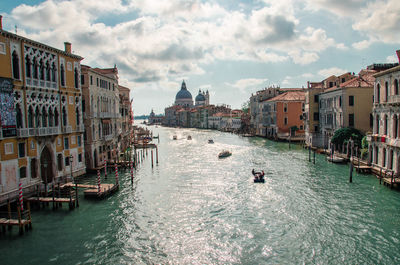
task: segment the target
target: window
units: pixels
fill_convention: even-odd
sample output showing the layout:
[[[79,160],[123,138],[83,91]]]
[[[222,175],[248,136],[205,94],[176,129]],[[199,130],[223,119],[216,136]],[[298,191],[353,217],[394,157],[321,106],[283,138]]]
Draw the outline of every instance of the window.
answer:
[[[318,132],[319,128],[318,129],[318,125],[315,125],[314,127],[314,131],[317,132]]]
[[[23,127],[22,124],[22,114],[21,109],[19,104],[16,104],[16,124],[17,128],[21,128]]]
[[[339,96],[339,107],[342,107],[342,98],[343,97]]]
[[[81,135],[78,135],[77,138],[78,146],[80,147],[82,144],[81,139]]]
[[[354,114],[349,114],[349,127],[353,127],[354,125]]]
[[[57,157],[57,165],[58,171],[61,171],[63,167],[62,162],[62,154],[58,154]]]
[[[67,124],[67,114],[64,106],[62,109],[62,116],[63,126],[66,126]]]
[[[380,84],[378,83],[376,87],[377,87],[376,92],[376,101],[377,99],[376,103],[380,103]]]
[[[64,88],[65,84],[65,78],[64,74],[65,76],[65,71],[64,66],[62,63],[60,67],[60,72],[61,86],[63,86]]]
[[[288,120],[286,116],[284,119],[284,124],[287,125],[288,124]]]
[[[76,124],[79,125],[80,125],[80,118],[79,107],[76,107]]]
[[[85,101],[86,100],[82,99],[82,112],[85,112]]]
[[[345,78],[342,78],[341,81],[343,84],[345,82]]]
[[[20,178],[26,178],[26,167],[21,167],[19,170]]]
[[[285,102],[284,107],[284,112],[287,112],[287,104]]]
[[[29,56],[28,58],[28,54],[25,58],[25,65],[26,77],[29,78],[31,77],[31,62]]]
[[[303,115],[300,115],[299,118],[301,120],[303,120]]]
[[[318,121],[319,119],[319,113],[318,112],[314,112],[313,115],[313,119],[314,121]]]
[[[90,85],[93,85],[93,76],[90,76]]]
[[[96,78],[97,83],[97,87],[99,87],[99,78]]]
[[[18,79],[20,78],[19,71],[19,58],[17,53],[15,52],[17,51],[13,51],[12,56],[12,65],[13,77],[14,79]]]
[[[81,78],[81,85],[84,85],[84,75],[82,73]]]
[[[70,165],[70,161],[69,157],[65,157],[64,161],[65,159],[65,166],[69,166]]]
[[[373,126],[373,116],[371,112],[370,114],[370,119],[369,124],[371,129]]]
[[[33,70],[32,68],[33,72],[32,70],[33,74],[33,77],[34,79],[38,79],[38,69],[37,60],[35,56],[33,59]]]
[[[80,154],[82,153],[78,154],[78,162],[82,162],[82,154]]]
[[[349,106],[354,106],[354,96],[349,96]]]
[[[52,82],[56,82],[56,67],[54,62],[52,63],[51,72],[51,80]]]
[[[394,93],[395,95],[399,95],[399,83],[398,79],[395,79],[394,82]]]
[[[47,60],[46,65],[46,81],[50,81],[51,77],[51,72],[50,74],[51,70],[50,64]]]
[[[5,150],[5,154],[7,155],[9,154],[13,154],[14,152],[14,144],[12,143],[5,143],[4,146]]]
[[[388,83],[386,80],[385,85],[385,102],[389,101],[388,100],[388,93],[389,95],[388,87]]]
[[[25,157],[25,144],[24,142],[22,143],[18,143],[18,153],[20,158]]]
[[[36,158],[32,158],[31,161],[31,178],[36,178],[37,176],[37,170],[36,172],[37,164],[37,160]]]
[[[40,60],[39,67],[39,79],[41,80],[45,80],[45,77],[44,74],[45,76],[44,72],[45,74],[44,70],[45,66],[44,65],[43,60]]]
[[[319,99],[319,95],[317,94],[315,95],[314,96],[314,103],[318,103]]]
[[[64,149],[69,149],[69,139],[70,138],[66,137],[64,139]]]
[[[333,82],[329,82],[329,87],[333,87]]]
[[[303,130],[303,125],[300,125],[300,130]]]
[[[78,90],[79,86],[79,75],[78,70],[76,67],[74,70],[74,80],[75,88],[77,88]]]

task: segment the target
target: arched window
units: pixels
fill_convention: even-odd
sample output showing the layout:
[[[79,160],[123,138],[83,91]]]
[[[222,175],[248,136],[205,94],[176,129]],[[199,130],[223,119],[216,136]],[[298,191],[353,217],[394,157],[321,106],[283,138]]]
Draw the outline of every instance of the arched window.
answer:
[[[22,112],[20,107],[19,104],[16,104],[16,124],[17,128],[22,128],[23,126],[22,116]]]
[[[376,96],[376,103],[380,103],[380,84],[378,83],[376,87],[377,87]]]
[[[41,80],[45,80],[44,73],[45,73],[44,70],[45,66],[44,65],[43,60],[40,60],[39,67],[39,79]]]
[[[42,108],[42,127],[47,127],[47,112],[44,106]]]
[[[20,78],[19,71],[19,58],[17,53],[15,52],[17,51],[13,51],[12,56],[12,63],[13,77],[14,79],[18,79]]]
[[[53,112],[51,108],[49,108],[48,119],[48,123],[49,127],[53,127],[54,125],[54,116]]]
[[[38,128],[40,127],[40,114],[39,107],[36,107],[35,114],[35,127]]]
[[[34,118],[32,106],[30,106],[28,110],[28,126],[29,128],[33,128],[34,126]]]
[[[385,83],[385,102],[389,101],[388,100],[389,92],[389,88],[387,80]]]
[[[67,115],[65,107],[63,107],[62,110],[62,120],[63,126],[67,126]]]
[[[387,135],[388,123],[388,119],[386,114],[384,117],[384,135]]]
[[[25,58],[25,67],[26,77],[30,78],[31,76],[31,62],[29,57],[28,54]]]
[[[46,65],[46,81],[50,81],[51,79],[51,73],[50,75],[51,69],[50,64],[47,60]]]
[[[58,127],[59,123],[59,114],[57,108],[56,108],[54,112],[54,126],[57,127]]]
[[[78,70],[76,67],[74,70],[74,78],[75,88],[79,88],[79,77]]]
[[[399,83],[398,79],[395,79],[394,82],[394,93],[395,95],[399,95]]]
[[[377,145],[375,148],[375,153],[374,151],[375,156],[373,157],[375,158],[374,161],[375,164],[378,164],[379,158],[379,149]]]
[[[386,159],[387,153],[386,155],[386,150],[387,149],[383,148],[383,152],[382,163],[382,167],[386,167]]]
[[[56,67],[54,62],[52,63],[51,72],[51,80],[52,82],[56,82]]]
[[[376,115],[375,123],[376,127],[375,130],[376,134],[377,134],[381,133],[379,131],[380,125],[379,127],[379,122],[380,118],[379,115]]]
[[[33,61],[33,70],[32,68],[33,72],[33,78],[38,79],[38,67],[37,60],[34,56]]]
[[[65,79],[64,75],[65,73],[64,66],[65,65],[61,64],[60,69],[60,76],[61,86],[65,86]]]
[[[79,107],[76,107],[76,124],[79,125],[80,125],[80,118]]]
[[[394,115],[393,118],[393,124],[392,122],[393,126],[392,133],[393,138],[397,138],[398,137],[397,133],[398,133],[397,129],[398,125],[398,119],[397,115]]]

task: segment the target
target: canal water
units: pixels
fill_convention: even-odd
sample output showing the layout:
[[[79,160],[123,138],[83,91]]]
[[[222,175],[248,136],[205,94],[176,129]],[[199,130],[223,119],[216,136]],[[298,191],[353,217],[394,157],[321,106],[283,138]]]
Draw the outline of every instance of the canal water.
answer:
[[[299,146],[278,143],[260,138],[243,138],[232,134],[205,130],[152,127],[155,135],[160,134],[159,155],[159,164],[151,167],[150,151],[144,163],[138,166],[132,186],[128,172],[120,174],[121,190],[111,197],[102,201],[89,201],[80,196],[80,207],[71,211],[65,209],[54,211],[50,208],[32,212],[33,230],[19,237],[17,230],[0,236],[0,264],[272,264],[400,264],[400,193],[383,186],[374,176],[354,174],[353,183],[349,183],[349,166],[326,163],[323,155],[317,155],[315,164],[308,162],[308,153]],[[256,184],[252,182],[251,172],[252,168],[266,171],[266,184]],[[232,151],[232,156],[224,159],[217,159],[218,153],[224,149]],[[80,181],[95,181],[95,175]],[[102,182],[113,182],[112,175],[106,180]],[[215,144],[208,144],[208,139],[213,139]],[[171,140],[176,134],[179,140]],[[188,135],[192,135],[192,140],[187,140]]]

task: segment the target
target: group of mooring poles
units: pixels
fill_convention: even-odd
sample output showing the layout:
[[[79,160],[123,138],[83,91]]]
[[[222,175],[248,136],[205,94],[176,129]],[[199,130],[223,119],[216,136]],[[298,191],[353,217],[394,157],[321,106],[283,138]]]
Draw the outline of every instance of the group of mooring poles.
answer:
[[[135,164],[135,168],[142,163],[143,163],[145,158],[148,157],[148,149],[150,148],[141,148],[140,150],[136,151],[135,152],[135,156],[134,160]],[[151,148],[150,152],[151,154],[151,163],[152,169],[154,166],[154,154],[153,149],[155,148]],[[158,148],[156,145],[155,150],[156,150],[155,155],[156,164],[158,164]]]
[[[310,163],[311,161],[311,148],[312,150],[311,146],[308,147],[309,153],[309,159],[308,159]],[[313,151],[313,164],[315,164],[316,157],[316,153],[314,149]]]

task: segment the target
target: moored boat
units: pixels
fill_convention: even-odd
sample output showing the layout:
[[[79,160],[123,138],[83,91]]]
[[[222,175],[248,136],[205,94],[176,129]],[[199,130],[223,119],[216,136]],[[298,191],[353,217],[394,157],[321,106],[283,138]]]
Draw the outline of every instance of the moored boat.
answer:
[[[173,137],[173,140],[177,140],[177,136],[175,134]]]
[[[209,144],[213,144],[214,143],[213,139],[209,139],[208,142]]]
[[[227,150],[224,150],[218,154],[219,159],[220,158],[223,158],[231,156],[232,154],[231,152]]]
[[[187,140],[192,140],[192,138],[190,134],[188,137],[187,135]]]

